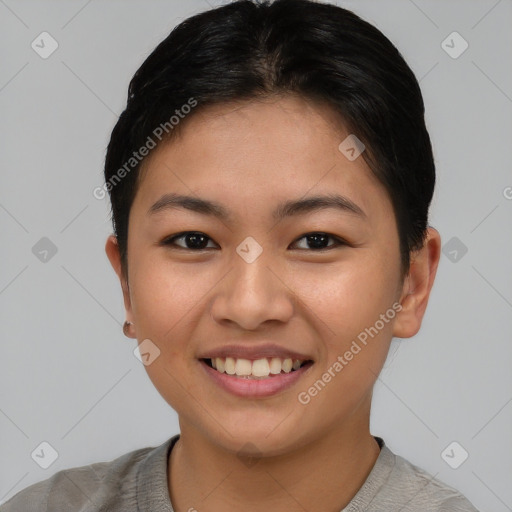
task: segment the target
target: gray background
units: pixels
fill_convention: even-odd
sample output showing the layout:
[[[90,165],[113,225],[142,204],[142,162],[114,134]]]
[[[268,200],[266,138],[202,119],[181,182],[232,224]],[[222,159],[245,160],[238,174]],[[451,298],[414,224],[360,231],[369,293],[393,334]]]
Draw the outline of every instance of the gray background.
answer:
[[[51,476],[58,470],[113,458],[140,447],[157,445],[178,431],[177,416],[156,391],[133,352],[137,342],[124,337],[121,330],[124,315],[120,287],[104,253],[104,241],[111,230],[107,201],[94,199],[92,189],[102,185],[102,165],[110,132],[123,108],[129,79],[152,49],[185,17],[216,4],[212,1],[26,1],[0,0],[1,67],[0,74],[1,142],[0,222],[2,237],[0,274],[1,348],[0,395],[0,504],[28,485]],[[395,341],[376,387],[371,432],[384,438],[392,450],[464,493],[480,510],[512,511],[512,340],[512,241],[511,232],[512,188],[512,0],[338,1],[380,28],[398,47],[418,77],[422,87],[437,164],[438,184],[431,212],[431,224],[441,232],[444,244],[456,236],[443,255],[421,332],[412,339]],[[48,59],[42,59],[30,46],[43,30],[49,32],[60,46]],[[42,469],[30,456],[43,440],[51,444],[60,455],[48,469]],[[469,48],[455,60],[446,53],[440,43],[455,30],[469,43]],[[455,440],[470,454],[467,461],[453,470],[440,455]],[[43,236],[49,238],[58,250],[42,262],[31,250]],[[456,461],[461,452],[457,447],[451,459]]]

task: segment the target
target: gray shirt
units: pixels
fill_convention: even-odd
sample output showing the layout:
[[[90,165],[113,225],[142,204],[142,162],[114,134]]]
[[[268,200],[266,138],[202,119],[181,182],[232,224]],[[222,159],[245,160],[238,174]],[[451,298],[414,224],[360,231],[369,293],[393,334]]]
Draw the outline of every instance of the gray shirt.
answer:
[[[22,490],[0,507],[1,512],[174,512],[169,496],[167,467],[169,454],[179,435],[175,435],[157,447],[147,447],[130,452],[110,461],[62,470],[45,480],[34,484]],[[457,491],[435,479],[426,472],[393,453],[379,436],[375,438],[382,449],[366,481],[346,507],[341,512],[478,512],[467,499]]]

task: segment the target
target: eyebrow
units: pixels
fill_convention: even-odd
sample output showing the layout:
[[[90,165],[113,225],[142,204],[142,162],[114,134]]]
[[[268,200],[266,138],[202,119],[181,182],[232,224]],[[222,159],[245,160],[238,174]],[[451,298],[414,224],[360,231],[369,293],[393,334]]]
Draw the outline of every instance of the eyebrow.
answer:
[[[364,219],[368,219],[366,213],[355,203],[346,197],[336,194],[320,195],[304,199],[292,200],[285,201],[279,204],[272,214],[274,220],[279,221],[287,217],[306,214],[315,211],[332,208],[348,213],[354,214]],[[232,220],[232,215],[224,206],[217,202],[196,197],[172,193],[161,196],[149,209],[147,214],[150,215],[176,208],[181,208],[205,215],[212,216],[228,222]]]

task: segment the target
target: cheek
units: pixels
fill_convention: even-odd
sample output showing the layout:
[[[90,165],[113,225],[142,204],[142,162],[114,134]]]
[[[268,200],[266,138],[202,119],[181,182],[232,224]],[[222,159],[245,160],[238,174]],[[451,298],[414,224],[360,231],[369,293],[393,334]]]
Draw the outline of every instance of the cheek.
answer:
[[[131,287],[132,306],[138,341],[149,339],[160,349],[159,355],[153,362],[144,367],[154,386],[165,400],[176,410],[188,410],[191,395],[200,396],[198,392],[193,390],[193,386],[189,379],[195,360],[193,356],[193,347],[189,342],[191,333],[198,320],[197,315],[201,309],[201,304],[205,291],[212,287],[208,283],[208,277],[192,269],[188,271],[182,266],[171,265],[169,261],[139,261],[133,264],[134,269]]]
[[[317,331],[323,338],[322,349],[324,357],[324,371],[330,370],[337,374],[332,390],[338,387],[349,388],[355,393],[353,399],[365,392],[373,383],[386,359],[392,335],[392,329],[396,312],[392,307],[395,300],[396,279],[398,279],[397,268],[391,267],[388,259],[381,255],[379,259],[373,255],[367,254],[356,262],[331,268],[325,275],[316,275],[314,280],[303,279],[300,286],[307,306],[306,311],[310,310],[314,313],[311,317],[317,326]],[[344,367],[341,371],[339,366],[332,368],[336,361]]]
[[[199,271],[195,271],[190,267],[173,265],[168,261],[153,261],[146,264],[136,266],[131,286],[132,305],[138,337],[154,338],[161,341],[166,349],[174,349],[183,337],[177,336],[194,316],[195,311],[199,307],[204,294],[210,287],[208,276]]]
[[[303,301],[331,331],[331,335],[346,339],[346,335],[373,323],[378,319],[379,315],[391,307],[394,300],[398,277],[396,269],[376,258],[361,257],[359,261],[354,261],[333,265],[313,274],[302,273],[300,278],[296,277],[294,281],[294,291]]]
[[[338,272],[335,279],[325,280],[316,280],[315,292],[309,295],[307,306],[313,310],[318,333],[323,333],[322,347],[323,355],[321,364],[302,389],[303,395],[311,400],[307,410],[315,413],[308,416],[307,421],[314,416],[322,415],[326,424],[344,417],[352,411],[368,397],[387,357],[392,334],[392,324],[396,313],[392,306],[394,300],[392,282],[388,275],[393,273],[390,268],[386,270],[374,262],[374,266],[371,271],[367,265],[345,272]]]

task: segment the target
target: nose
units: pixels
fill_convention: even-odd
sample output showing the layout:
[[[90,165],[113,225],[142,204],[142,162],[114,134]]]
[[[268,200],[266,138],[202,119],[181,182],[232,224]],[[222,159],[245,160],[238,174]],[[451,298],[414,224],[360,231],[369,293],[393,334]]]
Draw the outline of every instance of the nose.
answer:
[[[294,314],[294,295],[291,284],[286,282],[286,277],[278,265],[271,263],[264,252],[255,261],[248,263],[235,252],[232,261],[231,269],[216,289],[216,293],[211,304],[211,315],[215,321],[225,324],[233,323],[245,330],[255,330],[264,323],[274,321],[286,323]]]

